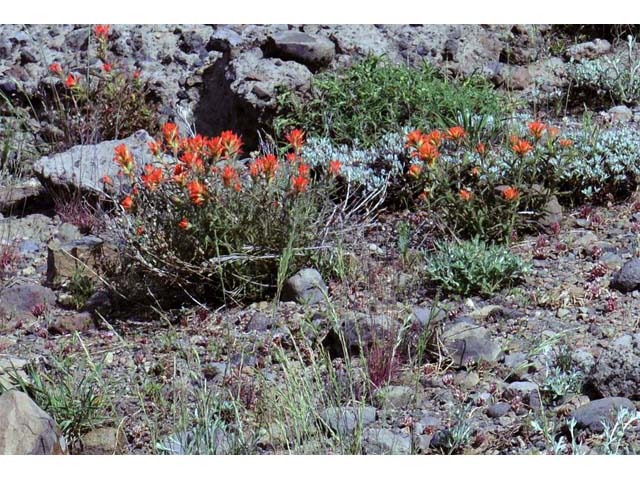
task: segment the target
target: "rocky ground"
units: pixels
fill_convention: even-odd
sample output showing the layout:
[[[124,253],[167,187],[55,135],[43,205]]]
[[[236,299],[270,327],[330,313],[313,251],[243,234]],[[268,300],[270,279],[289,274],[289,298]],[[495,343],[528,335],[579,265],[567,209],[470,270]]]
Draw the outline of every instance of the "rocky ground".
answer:
[[[111,315],[103,287],[88,288],[75,275],[78,259],[92,268],[96,256],[111,254],[98,228],[84,228],[77,212],[57,209],[50,186],[65,183],[91,189],[111,164],[111,143],[88,154],[73,152],[35,160],[22,178],[0,179],[0,385],[22,384],[36,403],[18,389],[0,395],[0,452],[5,453],[437,453],[517,454],[636,452],[640,425],[635,412],[640,403],[640,332],[637,319],[640,308],[640,264],[637,259],[640,224],[640,198],[564,211],[547,231],[517,240],[512,249],[533,265],[523,284],[489,298],[440,297],[424,285],[415,266],[398,248],[398,221],[408,222],[419,233],[428,219],[415,211],[381,212],[357,233],[353,248],[342,257],[344,278],[326,283],[314,269],[304,270],[288,281],[282,303],[269,300],[241,307],[197,306],[159,313],[153,321],[132,311]],[[524,99],[562,87],[566,58],[607,54],[613,47],[604,39],[554,50],[550,27],[500,26],[348,26],[312,25],[179,26],[116,27],[116,52],[150,79],[166,117],[193,121],[205,135],[229,127],[251,138],[273,110],[276,86],[284,84],[304,92],[315,72],[344,65],[371,52],[414,63],[426,57],[440,67],[466,74],[480,70]],[[36,82],[52,61],[82,64],[89,26],[4,26],[0,28],[0,90],[16,100],[41,88]],[[635,127],[634,110],[623,107],[601,114],[602,121],[621,121]],[[53,418],[62,412],[78,422],[63,438]],[[95,168],[74,172],[75,154],[99,161]],[[372,387],[365,378],[367,370],[389,380]],[[414,235],[410,251],[420,248],[426,236]],[[25,418],[31,428],[29,437],[20,426]]]

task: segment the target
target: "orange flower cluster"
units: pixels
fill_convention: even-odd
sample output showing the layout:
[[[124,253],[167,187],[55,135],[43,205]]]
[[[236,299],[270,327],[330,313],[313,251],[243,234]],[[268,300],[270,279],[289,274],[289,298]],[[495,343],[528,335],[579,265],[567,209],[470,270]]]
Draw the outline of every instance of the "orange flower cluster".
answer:
[[[129,176],[133,175],[135,165],[133,156],[124,143],[116,146],[114,150],[115,152],[114,161],[120,165],[123,173]]]
[[[466,132],[463,127],[458,125],[459,126],[454,126],[449,128],[445,133],[445,136],[448,140],[459,141],[466,136]]]
[[[162,181],[163,179],[163,171],[161,167],[155,167],[151,164],[146,164],[144,167],[144,174],[140,176],[142,181],[146,188],[152,191],[156,190]]]
[[[277,158],[274,154],[266,154],[266,155],[258,157],[250,163],[249,167],[251,176],[256,177],[262,175],[269,180],[273,179],[277,171],[280,167],[279,162]]]
[[[545,130],[548,128],[546,124],[538,120],[528,122],[527,126],[530,132],[536,140],[539,140],[542,136]]]
[[[514,153],[522,157],[523,157],[533,149],[533,147],[530,142],[527,141],[516,136],[512,136],[510,140],[511,140],[511,147]]]
[[[285,138],[289,144],[295,151],[297,153],[299,152],[305,140],[305,133],[301,129],[293,129],[286,134],[285,133]]]
[[[425,162],[431,167],[440,154],[438,149],[444,137],[443,133],[437,130],[433,130],[428,133],[423,133],[418,129],[408,133],[405,146],[410,150],[411,156],[416,157]]]

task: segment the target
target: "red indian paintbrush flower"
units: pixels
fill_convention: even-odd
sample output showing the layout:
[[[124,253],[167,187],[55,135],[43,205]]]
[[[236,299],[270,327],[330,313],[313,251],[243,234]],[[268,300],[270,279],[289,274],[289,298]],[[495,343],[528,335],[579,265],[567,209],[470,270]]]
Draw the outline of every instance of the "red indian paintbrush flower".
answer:
[[[472,196],[472,192],[469,192],[471,191],[465,189],[461,189],[459,193],[460,196],[462,200],[466,201],[470,200],[471,196]]]
[[[67,87],[71,88],[75,87],[78,83],[78,76],[74,74],[70,73],[69,73],[65,79],[64,83]]]
[[[293,176],[292,181],[293,191],[296,193],[301,193],[305,191],[309,181],[308,177],[305,175],[298,175],[294,177]]]
[[[305,134],[303,130],[295,128],[288,132],[285,136],[287,142],[296,150],[294,151],[299,151],[304,143],[305,139]]]
[[[462,126],[457,125],[457,126],[450,127],[445,133],[445,137],[450,140],[454,140],[457,141],[461,139],[466,136],[466,132]]]
[[[518,138],[514,138],[512,142],[512,150],[517,154],[522,157],[523,157],[534,148],[528,141]]]
[[[171,146],[173,148],[177,147],[179,140],[179,133],[178,128],[175,123],[167,122],[162,126],[163,137],[167,145]]]
[[[338,160],[330,160],[329,165],[329,173],[333,175],[339,175],[341,170],[341,162]]]
[[[243,143],[240,137],[232,131],[228,130],[229,131],[223,131],[220,135],[221,143],[224,148],[223,154],[225,158],[232,158],[236,156],[241,153],[241,147]]]
[[[163,171],[161,167],[155,167],[151,164],[147,164],[143,167],[145,174],[141,175],[141,179],[143,183],[146,188],[152,191],[156,190],[162,181],[163,177]]]
[[[49,67],[50,72],[54,73],[55,74],[60,74],[62,73],[62,69],[61,65],[57,62],[54,62],[50,64]]]
[[[571,139],[565,138],[561,138],[559,141],[560,146],[565,147],[569,147],[573,145],[573,141]]]
[[[93,27],[93,31],[96,37],[97,37],[102,40],[106,40],[108,37],[110,33],[110,25],[108,24],[98,24]]]
[[[120,144],[114,148],[115,153],[114,157],[114,161],[119,164],[125,174],[129,176],[133,175],[134,165],[134,160],[133,155],[129,151],[125,143]]]
[[[547,126],[539,120],[535,120],[535,121],[530,122],[527,124],[529,131],[533,136],[536,140],[540,139],[547,128]]]
[[[239,190],[240,188],[239,177],[238,173],[235,168],[230,165],[225,165],[222,171],[221,175],[224,186],[228,188],[230,187],[234,187],[234,189]]]
[[[427,162],[429,166],[433,165],[434,161],[439,157],[439,151],[432,143],[426,142],[421,144],[411,155],[416,156],[422,160]]]
[[[250,173],[252,176],[256,176],[260,174],[264,174],[267,179],[272,179],[279,167],[279,163],[276,156],[273,154],[267,154],[257,158],[249,165],[250,169]]]
[[[185,230],[189,229],[191,225],[187,218],[183,218],[178,222],[178,226],[183,229]]]
[[[423,138],[423,135],[420,129],[416,129],[409,132],[406,137],[406,143],[405,145],[407,148],[416,147],[420,144]]]
[[[407,174],[415,178],[419,177],[422,171],[422,167],[420,165],[416,164],[412,164],[409,168]]]
[[[510,187],[505,188],[502,192],[503,197],[507,200],[510,201],[517,199],[519,196],[519,192],[517,188],[512,186],[508,186]]]
[[[126,210],[130,210],[132,208],[133,204],[133,200],[131,196],[132,195],[126,195],[122,200],[120,203],[122,207]]]
[[[113,185],[113,181],[111,177],[108,175],[104,175],[101,179],[102,183],[103,183],[106,185]]]
[[[193,180],[186,185],[189,191],[189,195],[192,202],[196,205],[200,205],[204,203],[207,192],[206,186],[198,180]]]
[[[486,153],[486,146],[483,142],[479,142],[476,146],[476,151],[479,155],[484,156]]]
[[[104,72],[109,73],[112,69],[112,65],[109,63],[103,63],[101,67]]]
[[[183,164],[179,163],[175,165],[172,177],[175,182],[179,184],[184,184],[185,180],[186,182],[187,171]]]

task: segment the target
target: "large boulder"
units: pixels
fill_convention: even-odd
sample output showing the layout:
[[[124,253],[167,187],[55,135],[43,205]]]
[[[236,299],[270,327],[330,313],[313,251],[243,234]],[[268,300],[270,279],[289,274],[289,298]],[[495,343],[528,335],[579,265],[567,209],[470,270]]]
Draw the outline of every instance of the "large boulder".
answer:
[[[31,318],[36,310],[45,309],[55,304],[56,297],[54,292],[50,289],[41,285],[33,283],[17,283],[0,290],[0,320],[10,318],[18,318],[22,319],[26,316]]]
[[[269,40],[265,48],[265,52],[274,57],[280,58],[284,60],[292,60],[303,64],[313,70],[328,66],[335,56],[335,46],[333,42],[326,37],[297,31],[284,31],[275,33],[269,37]]]
[[[319,272],[312,268],[307,268],[301,270],[285,281],[282,289],[281,298],[282,301],[294,301],[306,304],[316,304],[324,302],[328,296],[327,287]]]
[[[43,157],[37,161],[34,167],[34,172],[45,186],[60,187],[73,187],[93,192],[103,192],[103,176],[108,175],[116,182],[120,168],[114,160],[114,148],[120,144],[125,144],[134,157],[137,165],[155,162],[147,144],[152,139],[146,131],[141,130],[124,139],[103,142],[93,145],[77,145],[64,152]]]
[[[39,454],[43,455],[62,454],[66,453],[66,445],[54,420],[31,400],[26,394],[15,390],[11,390],[0,395],[0,455],[30,455]]]

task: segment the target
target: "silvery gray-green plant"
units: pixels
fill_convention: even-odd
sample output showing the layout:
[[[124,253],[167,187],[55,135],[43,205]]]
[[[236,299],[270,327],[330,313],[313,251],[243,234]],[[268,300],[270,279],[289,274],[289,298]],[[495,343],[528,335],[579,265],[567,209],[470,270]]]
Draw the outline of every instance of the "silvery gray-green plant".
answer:
[[[569,70],[570,75],[577,87],[595,92],[600,95],[608,95],[614,103],[636,104],[640,98],[640,58],[635,50],[636,39],[629,35],[627,39],[627,47],[624,54],[599,58],[582,60],[578,63],[574,63]]]

